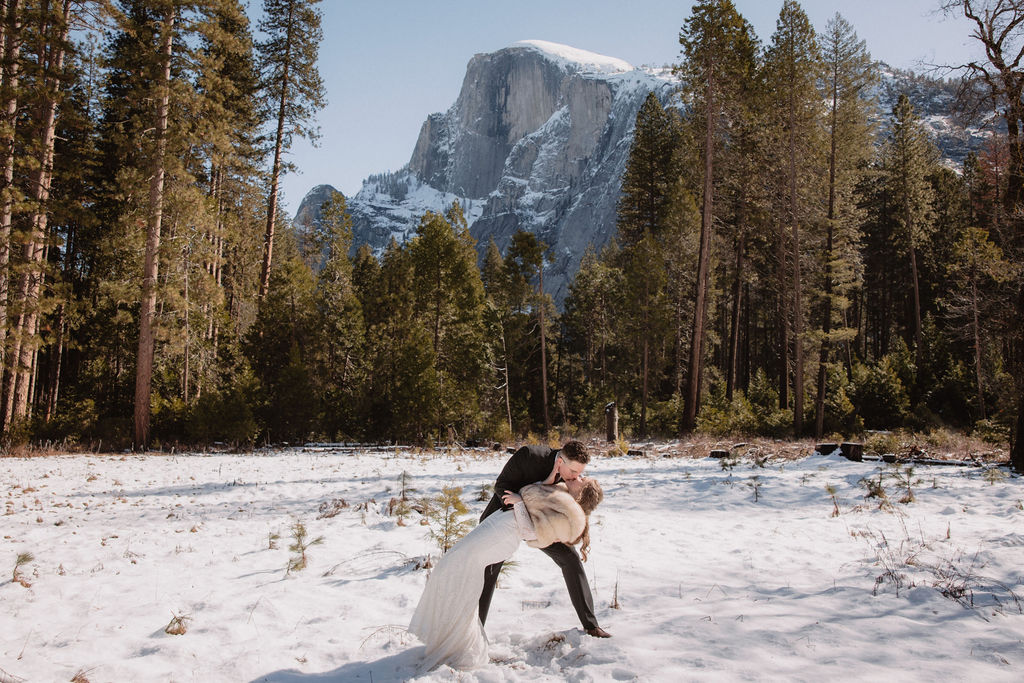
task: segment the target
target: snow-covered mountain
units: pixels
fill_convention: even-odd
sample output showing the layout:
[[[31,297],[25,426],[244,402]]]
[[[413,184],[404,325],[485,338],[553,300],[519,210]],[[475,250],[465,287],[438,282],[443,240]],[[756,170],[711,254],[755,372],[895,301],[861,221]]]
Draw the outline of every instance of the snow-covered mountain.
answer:
[[[965,120],[955,112],[957,83],[952,80],[945,80],[894,68],[882,62],[879,66],[880,80],[871,95],[877,103],[877,119],[884,134],[888,128],[892,113],[900,94],[906,94],[914,106],[915,111],[939,150],[944,163],[951,167],[959,169],[969,152],[980,150],[992,134],[983,120]]]
[[[369,177],[347,206],[353,218],[355,241],[381,249],[394,237],[401,241],[411,236],[425,210],[439,212],[459,200],[481,253],[492,237],[502,251],[519,228],[531,231],[551,247],[553,261],[545,272],[545,288],[561,302],[588,244],[602,245],[613,235],[620,181],[629,154],[637,111],[649,92],[654,91],[667,103],[674,87],[669,74],[634,68],[627,62],[561,45],[539,41],[524,41],[493,53],[475,55],[469,63],[459,97],[447,112],[432,114],[425,120],[409,163],[397,172]],[[321,195],[316,189],[298,211],[309,216],[308,204]]]
[[[366,243],[381,251],[393,237],[402,242],[413,234],[421,216],[428,210],[442,212],[458,199],[482,254],[491,238],[503,251],[517,229],[529,230],[550,246],[553,260],[545,272],[545,288],[561,303],[588,243],[600,248],[615,234],[616,206],[634,131],[636,115],[646,95],[653,90],[665,105],[672,101],[675,85],[670,71],[636,68],[621,60],[544,41],[524,41],[493,53],[476,55],[469,62],[459,97],[448,111],[427,116],[408,164],[396,172],[369,176],[347,206],[353,218],[355,245]],[[959,165],[969,150],[981,147],[984,132],[955,122],[951,114],[954,84],[884,67],[876,94],[879,120],[886,122],[900,92],[908,93],[950,165]],[[314,218],[329,186],[317,186],[304,199],[295,220],[301,226]]]

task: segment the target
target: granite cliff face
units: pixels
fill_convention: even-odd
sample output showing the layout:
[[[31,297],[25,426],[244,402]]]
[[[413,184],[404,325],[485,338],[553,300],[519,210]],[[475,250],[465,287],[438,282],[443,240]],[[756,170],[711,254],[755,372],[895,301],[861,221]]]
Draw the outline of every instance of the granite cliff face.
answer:
[[[530,40],[490,54],[476,54],[469,63],[459,97],[447,112],[432,114],[425,120],[408,164],[395,173],[370,176],[347,206],[353,218],[355,245],[366,243],[380,251],[394,238],[401,242],[413,235],[421,216],[427,211],[442,212],[456,200],[462,205],[481,255],[492,237],[503,252],[516,230],[530,230],[551,247],[552,261],[545,271],[545,288],[561,303],[588,243],[600,248],[615,234],[616,206],[632,141],[636,115],[646,95],[653,90],[666,106],[673,101],[674,84],[670,72],[635,69],[626,62],[554,44]],[[969,150],[979,148],[986,137],[980,130],[954,122],[951,115],[953,84],[884,68],[877,91],[878,119],[885,125],[899,92],[907,92],[950,165],[958,165]],[[298,225],[313,220],[329,186],[318,186],[304,199],[295,220]]]
[[[465,212],[481,254],[492,237],[503,252],[516,230],[529,230],[550,246],[553,260],[545,271],[545,288],[561,302],[588,244],[603,245],[614,233],[620,181],[629,154],[637,110],[652,89],[667,104],[674,88],[667,75],[637,70],[625,62],[553,44],[528,41],[493,53],[477,55],[470,61],[458,100],[445,114],[431,114],[424,123],[409,163],[396,173],[370,176],[356,195],[348,199],[356,244],[366,242],[379,251],[394,237],[402,242],[413,234],[420,217],[427,210],[442,211],[457,199]],[[313,218],[305,199],[298,213]],[[324,191],[321,185],[310,195],[313,203]]]

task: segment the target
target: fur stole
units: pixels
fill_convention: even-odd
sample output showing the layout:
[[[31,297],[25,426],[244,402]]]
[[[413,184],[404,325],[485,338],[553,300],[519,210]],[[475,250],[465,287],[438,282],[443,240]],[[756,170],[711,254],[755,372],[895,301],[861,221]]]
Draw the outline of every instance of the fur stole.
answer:
[[[520,492],[537,534],[537,539],[526,541],[531,547],[543,548],[557,542],[571,544],[579,538],[586,526],[586,517],[582,509],[565,488],[557,485],[531,484],[522,488]]]

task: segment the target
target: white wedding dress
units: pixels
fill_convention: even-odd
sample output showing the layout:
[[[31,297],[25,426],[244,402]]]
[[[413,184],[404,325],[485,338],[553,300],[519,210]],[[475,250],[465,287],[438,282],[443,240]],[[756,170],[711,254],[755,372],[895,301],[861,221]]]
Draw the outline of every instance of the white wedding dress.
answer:
[[[422,670],[431,670],[442,663],[457,669],[470,669],[482,667],[488,663],[488,643],[478,615],[478,604],[484,581],[484,569],[489,565],[509,559],[521,541],[514,511],[496,511],[490,515],[441,557],[428,579],[426,587],[410,623],[409,631],[417,636],[426,646]]]

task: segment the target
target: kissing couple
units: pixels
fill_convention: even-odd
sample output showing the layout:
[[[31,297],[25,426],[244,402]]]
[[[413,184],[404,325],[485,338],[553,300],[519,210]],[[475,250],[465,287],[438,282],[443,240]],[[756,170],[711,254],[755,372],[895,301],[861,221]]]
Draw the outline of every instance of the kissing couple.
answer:
[[[589,516],[603,498],[603,491],[596,481],[582,476],[590,457],[585,445],[578,441],[568,441],[560,450],[537,445],[521,446],[506,463],[494,484],[494,494],[475,528],[443,555],[430,575],[408,629],[426,645],[422,668],[427,671],[443,664],[464,670],[482,667],[489,662],[484,624],[502,564],[513,555],[522,540],[546,553],[561,569],[569,596],[586,633],[595,637],[611,637],[596,621],[591,593],[576,545],[580,545],[584,562],[590,545]]]

